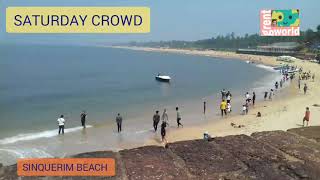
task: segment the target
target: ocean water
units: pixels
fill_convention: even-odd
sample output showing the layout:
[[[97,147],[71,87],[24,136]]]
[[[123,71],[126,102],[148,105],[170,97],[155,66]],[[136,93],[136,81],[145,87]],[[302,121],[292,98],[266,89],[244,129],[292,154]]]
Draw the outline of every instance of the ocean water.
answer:
[[[110,142],[96,149],[113,148],[119,141],[115,139],[111,140],[113,135],[114,119],[117,113],[121,113],[130,126],[128,134],[123,136],[129,137],[136,136],[139,140],[141,134],[148,132],[153,112],[165,108],[169,108],[172,114],[175,106],[186,107],[182,112],[191,119],[197,118],[196,111],[201,113],[202,101],[209,98],[214,109],[222,88],[233,90],[232,93],[241,96],[252,88],[263,88],[267,82],[270,87],[277,74],[267,67],[259,66],[241,61],[189,55],[139,51],[101,47],[71,46],[8,45],[0,45],[0,158],[5,157],[9,154],[13,157],[48,156],[63,151],[59,147],[61,142],[53,138],[57,136],[57,124],[56,120],[61,113],[66,117],[66,130],[71,134],[81,130],[80,125],[80,114],[82,110],[86,110],[88,114],[88,132],[94,132],[105,126],[103,131]],[[172,79],[171,83],[156,82],[154,77],[159,73],[169,75]],[[101,143],[94,139],[99,133],[84,141],[93,146]],[[28,156],[24,156],[24,148],[32,153]],[[72,153],[78,152],[74,149],[68,152]],[[53,144],[47,144],[49,138]],[[48,153],[48,147],[54,147]],[[35,141],[44,143],[36,145]],[[146,115],[151,118],[146,120]],[[13,150],[19,148],[19,152]]]

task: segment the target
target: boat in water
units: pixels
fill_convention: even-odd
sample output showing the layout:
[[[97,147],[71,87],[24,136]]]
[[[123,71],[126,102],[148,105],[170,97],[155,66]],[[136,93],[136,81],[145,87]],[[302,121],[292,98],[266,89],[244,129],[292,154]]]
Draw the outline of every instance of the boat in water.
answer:
[[[166,82],[170,82],[171,78],[170,76],[162,75],[158,74],[155,78],[157,81]]]

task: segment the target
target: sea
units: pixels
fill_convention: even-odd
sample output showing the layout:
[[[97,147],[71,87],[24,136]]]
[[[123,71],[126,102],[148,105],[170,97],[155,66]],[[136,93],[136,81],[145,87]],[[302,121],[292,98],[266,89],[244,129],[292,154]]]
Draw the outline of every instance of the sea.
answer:
[[[230,90],[234,99],[234,114],[238,114],[246,92],[256,91],[257,97],[261,99],[265,90],[272,88],[275,81],[280,80],[281,75],[270,67],[232,59],[225,59],[202,56],[157,52],[149,52],[98,46],[2,44],[0,50],[0,163],[7,164],[13,164],[17,158],[44,157],[63,157],[82,152],[100,150],[112,150],[116,151],[125,148],[129,148],[133,145],[143,145],[150,137],[159,136],[152,131],[152,117],[155,111],[159,110],[161,114],[166,107],[168,111],[170,128],[176,128],[175,117],[175,107],[179,107],[182,115],[182,123],[187,126],[220,119],[218,109],[222,89]],[[66,122],[66,130],[65,135],[58,135],[57,117],[64,115]],[[117,133],[116,129],[115,120],[117,113],[121,114],[124,120],[122,133]],[[156,81],[155,77],[158,73],[168,75],[172,78],[170,83]],[[84,109],[87,113],[87,129],[82,129],[80,121],[80,114]],[[203,115],[203,101],[207,102],[207,114]]]

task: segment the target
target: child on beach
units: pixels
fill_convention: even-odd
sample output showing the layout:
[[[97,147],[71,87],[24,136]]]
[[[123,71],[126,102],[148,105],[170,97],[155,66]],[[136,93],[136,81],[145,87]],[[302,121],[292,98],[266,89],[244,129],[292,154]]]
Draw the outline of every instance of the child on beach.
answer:
[[[243,105],[242,110],[242,115],[245,115],[247,111],[247,109],[246,105]]]
[[[305,122],[306,120],[306,126],[308,126],[308,124],[310,117],[310,112],[309,107],[306,107],[306,110],[305,115],[303,119],[303,127],[305,124],[304,125]]]
[[[227,103],[227,112],[230,113],[231,113],[232,109],[231,111],[231,104],[229,103]]]

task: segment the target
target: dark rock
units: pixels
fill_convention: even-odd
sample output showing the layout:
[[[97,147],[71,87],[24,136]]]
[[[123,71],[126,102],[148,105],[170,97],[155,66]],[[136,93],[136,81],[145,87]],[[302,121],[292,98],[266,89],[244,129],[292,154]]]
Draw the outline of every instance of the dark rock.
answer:
[[[309,177],[317,178],[315,177],[320,177],[320,144],[310,141],[307,139],[298,135],[289,133],[282,131],[273,131],[271,132],[264,132],[256,133],[252,134],[253,137],[260,141],[268,144],[280,150],[289,156],[288,158],[296,158],[301,161],[304,165],[304,167],[307,172],[305,172],[311,176]]]
[[[236,136],[229,136],[220,138],[216,138],[214,142],[218,144],[240,160],[248,167],[247,171],[242,173],[252,179],[279,179],[283,180],[288,179],[300,179],[301,176],[295,172],[295,170],[291,168],[291,163],[287,161],[286,157],[280,152],[268,145],[258,141],[248,136],[244,135],[238,135]],[[297,163],[296,167],[297,166],[301,168],[304,173],[305,171],[302,163]]]
[[[180,167],[175,165],[174,159],[168,154],[166,149],[162,147],[156,146],[147,146],[145,147],[137,148],[133,149],[120,151],[120,153],[124,166],[127,176],[129,180],[141,180],[146,179],[144,180],[163,179],[179,179],[183,180],[188,179],[187,175]]]
[[[320,126],[308,126],[310,127],[297,128],[289,129],[288,132],[291,132],[297,134],[306,138],[316,140],[314,141],[320,142]]]
[[[217,145],[203,140],[193,140],[191,141],[186,141],[178,142],[170,144],[170,150],[184,161],[187,169],[194,176],[201,179],[217,178],[226,178],[226,174],[229,174],[230,177],[235,175],[246,168],[243,163],[242,163],[229,153]],[[240,174],[237,178],[240,179]]]

